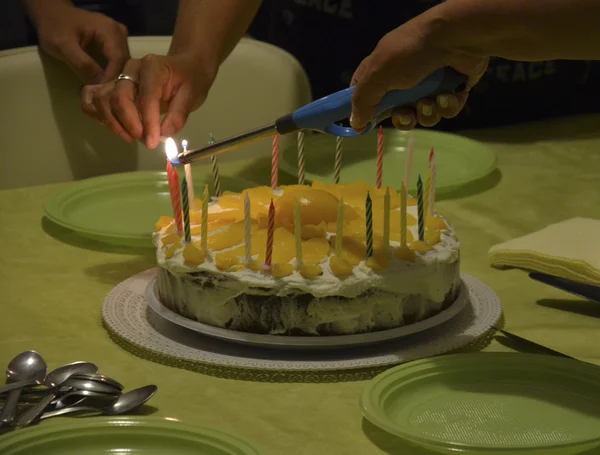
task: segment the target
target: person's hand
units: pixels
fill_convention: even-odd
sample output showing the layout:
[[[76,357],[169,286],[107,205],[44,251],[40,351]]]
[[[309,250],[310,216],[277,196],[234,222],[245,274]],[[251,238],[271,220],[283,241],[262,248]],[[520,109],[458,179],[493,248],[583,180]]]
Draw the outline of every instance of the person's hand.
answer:
[[[82,110],[91,117],[103,123],[126,141],[142,140],[147,148],[153,149],[159,144],[160,136],[171,136],[182,129],[190,113],[202,105],[216,76],[216,69],[211,71],[207,65],[202,65],[197,57],[185,54],[166,56],[148,55],[141,59],[132,59],[127,62],[122,72],[134,79],[137,83],[127,80],[111,81],[101,85],[85,86],[81,93]],[[166,114],[161,123],[161,111]]]
[[[51,2],[43,0],[48,3],[34,3],[36,10],[30,14],[37,30],[41,48],[53,57],[66,63],[79,77],[86,84],[105,82],[115,78],[120,72],[129,57],[129,53],[127,41],[127,27],[101,14],[86,11],[75,7],[67,2]],[[88,52],[95,51],[104,56],[107,62],[106,68],[102,68]]]
[[[468,97],[469,89],[477,83],[487,70],[489,58],[444,48],[443,40],[431,39],[425,31],[430,28],[424,21],[422,17],[418,16],[384,36],[370,55],[361,62],[352,79],[352,84],[356,86],[353,97],[351,123],[356,132],[361,132],[374,117],[377,104],[387,92],[396,89],[407,89],[416,85],[437,69],[449,66],[469,77],[467,90],[457,95],[451,94],[439,94],[436,99],[421,99],[415,108],[402,108],[395,110],[392,115],[392,122],[397,129],[412,129],[417,123],[427,127],[435,126],[442,118],[454,118],[463,107]]]

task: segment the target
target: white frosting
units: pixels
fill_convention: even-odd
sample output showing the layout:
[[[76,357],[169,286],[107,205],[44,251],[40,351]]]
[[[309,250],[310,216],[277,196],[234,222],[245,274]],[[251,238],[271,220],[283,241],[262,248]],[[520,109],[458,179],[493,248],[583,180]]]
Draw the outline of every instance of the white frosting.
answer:
[[[186,274],[203,271],[216,275],[223,275],[237,283],[233,289],[228,289],[225,293],[229,298],[244,293],[249,288],[259,287],[271,289],[272,294],[282,296],[292,294],[309,293],[316,297],[338,296],[350,298],[354,298],[369,289],[376,289],[395,294],[419,294],[431,301],[442,302],[445,296],[456,281],[455,267],[448,267],[458,261],[460,245],[451,226],[447,223],[449,229],[441,232],[441,240],[432,250],[422,254],[417,253],[416,261],[412,263],[393,258],[385,271],[375,271],[366,266],[365,260],[353,268],[353,274],[344,278],[339,278],[333,274],[329,266],[329,256],[320,263],[324,274],[314,279],[305,279],[297,270],[287,277],[275,278],[269,273],[247,269],[232,272],[220,271],[210,256],[202,264],[192,267],[185,264],[181,248],[168,260],[165,256],[166,248],[160,247],[160,239],[166,235],[167,226],[154,235],[157,247],[157,263],[174,274]],[[408,206],[407,212],[417,218],[417,206]],[[418,238],[417,226],[409,226],[414,238]],[[218,204],[211,204],[210,211],[219,211]],[[398,246],[398,242],[391,242],[392,247]],[[194,236],[192,240],[199,240],[199,236]]]

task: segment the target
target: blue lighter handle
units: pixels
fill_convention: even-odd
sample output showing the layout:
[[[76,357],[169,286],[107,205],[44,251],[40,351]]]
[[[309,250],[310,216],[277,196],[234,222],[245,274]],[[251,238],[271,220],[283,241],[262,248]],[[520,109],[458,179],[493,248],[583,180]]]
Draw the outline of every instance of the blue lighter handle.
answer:
[[[349,118],[352,111],[352,98],[355,87],[350,87],[315,101],[278,120],[277,129],[282,134],[300,129],[308,129],[321,131],[334,136],[349,137],[358,135],[353,129],[338,125],[334,122]],[[387,93],[378,104],[375,117],[361,134],[371,131],[376,125],[380,121],[395,108],[415,105],[422,98],[433,98],[439,94],[447,93],[454,94],[464,91],[467,86],[467,77],[450,68],[444,68],[434,72],[416,86],[405,90],[394,90]]]

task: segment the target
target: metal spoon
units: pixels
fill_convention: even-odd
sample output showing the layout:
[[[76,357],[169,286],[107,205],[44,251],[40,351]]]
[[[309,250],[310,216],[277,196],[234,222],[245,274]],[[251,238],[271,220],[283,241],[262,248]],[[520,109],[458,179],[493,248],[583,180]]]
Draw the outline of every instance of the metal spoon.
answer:
[[[121,392],[121,389],[111,384],[82,379],[78,379],[71,377],[57,389],[61,392],[68,392],[74,389],[77,390],[85,390],[97,392],[102,393],[110,393]]]
[[[32,422],[57,396],[60,392],[62,385],[68,382],[69,378],[78,373],[95,373],[99,370],[95,364],[87,362],[76,362],[56,368],[47,375],[43,383],[51,388],[57,388],[54,392],[41,399],[37,404],[20,415],[16,422],[18,426],[25,426]]]
[[[126,413],[135,409],[142,405],[152,397],[157,390],[157,386],[153,385],[149,385],[124,393],[112,403],[102,408],[83,406],[74,406],[47,412],[42,415],[39,419],[43,419],[78,412],[95,412],[107,415],[117,415]]]
[[[72,376],[73,379],[78,379],[89,380],[112,385],[122,391],[124,387],[120,383],[113,379],[107,376],[100,374],[85,374],[79,373]]]
[[[16,389],[39,385],[39,383],[33,380],[22,380],[24,381],[20,381],[6,384],[5,385],[0,387],[0,395],[4,394]]]
[[[41,384],[46,375],[47,369],[46,363],[40,354],[34,351],[26,351],[16,356],[10,363],[6,371],[7,382],[16,382],[24,380],[32,380]],[[16,389],[9,392],[8,397],[0,414],[0,426],[5,425],[10,425],[13,421],[21,390],[22,389]]]
[[[73,407],[85,400],[87,398],[94,398],[109,399],[113,401],[121,395],[120,392],[108,393],[103,393],[84,390],[74,390],[62,396],[53,402],[54,410],[60,409],[68,407]],[[72,397],[79,397],[79,399],[71,403],[67,403]]]

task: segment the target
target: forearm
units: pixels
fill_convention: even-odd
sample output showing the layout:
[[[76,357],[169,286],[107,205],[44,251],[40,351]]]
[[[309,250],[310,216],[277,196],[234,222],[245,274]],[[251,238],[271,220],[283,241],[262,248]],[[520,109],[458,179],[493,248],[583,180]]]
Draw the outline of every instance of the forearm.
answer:
[[[437,37],[452,49],[478,55],[495,56],[515,60],[533,61],[559,59],[600,59],[600,28],[597,21],[600,16],[600,0],[448,0],[425,13],[433,30],[432,35]]]
[[[178,14],[173,38],[169,52],[171,55],[184,52],[196,55],[203,64],[211,66],[216,71],[221,62],[226,58],[246,32],[258,10],[262,0],[180,0]]]
[[[71,0],[22,0],[28,15],[32,23],[37,27],[40,17],[45,15],[59,7],[72,7],[73,5]]]

